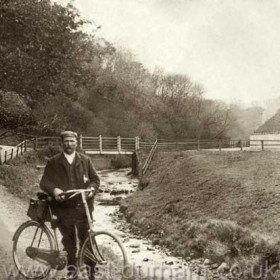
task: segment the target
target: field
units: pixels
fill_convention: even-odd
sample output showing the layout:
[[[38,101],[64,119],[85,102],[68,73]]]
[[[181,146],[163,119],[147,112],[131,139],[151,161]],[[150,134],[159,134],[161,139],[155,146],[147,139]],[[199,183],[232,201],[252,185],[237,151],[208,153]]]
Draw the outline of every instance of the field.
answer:
[[[141,191],[126,199],[121,207],[132,226],[132,230],[138,231],[152,239],[154,243],[165,246],[172,250],[174,254],[187,258],[206,257],[217,263],[225,261],[230,264],[236,262],[242,266],[255,265],[265,260],[276,263],[279,255],[278,236],[280,225],[280,153],[266,151],[262,152],[200,152],[160,153],[156,154],[146,175],[142,178]]]

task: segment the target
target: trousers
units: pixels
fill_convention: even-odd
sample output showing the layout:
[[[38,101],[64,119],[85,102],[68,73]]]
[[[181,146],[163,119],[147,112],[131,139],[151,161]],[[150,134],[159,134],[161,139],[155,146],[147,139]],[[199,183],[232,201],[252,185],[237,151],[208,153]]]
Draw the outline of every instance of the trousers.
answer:
[[[86,215],[84,208],[77,207],[75,208],[70,208],[65,211],[60,211],[60,214],[57,216],[58,220],[58,229],[60,230],[62,237],[62,242],[64,249],[67,253],[68,267],[68,274],[74,276],[77,271],[77,254],[79,249],[80,249],[88,235],[88,231],[89,227]],[[85,264],[91,267],[90,271],[93,273],[95,264],[92,263]],[[89,275],[89,279],[94,279],[92,275]],[[80,242],[77,245],[77,239]]]

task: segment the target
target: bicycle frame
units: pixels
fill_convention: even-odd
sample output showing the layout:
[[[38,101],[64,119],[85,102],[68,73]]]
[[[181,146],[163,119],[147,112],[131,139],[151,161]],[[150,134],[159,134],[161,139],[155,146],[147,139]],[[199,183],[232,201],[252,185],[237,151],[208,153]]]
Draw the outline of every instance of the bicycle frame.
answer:
[[[52,266],[55,266],[57,261],[61,258],[65,258],[65,254],[60,255],[62,251],[59,250],[59,247],[57,233],[57,225],[54,224],[55,222],[54,216],[51,209],[51,205],[48,205],[48,210],[52,221],[50,221],[53,232],[46,226],[44,221],[40,222],[33,238],[31,245],[27,248],[26,253],[29,257],[34,258],[41,261],[46,261],[53,264]],[[54,242],[54,250],[44,250],[33,247],[33,243],[35,239],[39,229],[40,225],[45,227],[45,228],[50,234]],[[94,190],[80,189],[64,191],[61,195],[69,194],[73,193],[68,199],[70,199],[79,194],[81,194],[83,203],[85,210],[89,227],[88,233],[89,237],[92,231],[93,233],[93,222],[90,213],[88,205],[86,199],[86,193],[92,192]],[[100,257],[95,256],[96,262],[102,262],[103,259],[100,253],[96,244],[93,244],[91,239],[91,246],[97,249],[96,251]],[[41,238],[40,236],[38,247],[39,246]]]
[[[18,228],[13,237],[13,257],[16,267],[24,277],[30,278],[28,274],[22,269],[24,261],[21,262],[20,254],[25,252],[25,255],[30,258],[45,266],[42,277],[48,274],[50,269],[63,270],[67,264],[67,252],[59,250],[57,234],[57,225],[50,204],[48,204],[48,209],[51,219],[50,218],[51,228],[45,224],[46,220],[30,220],[24,223]],[[93,232],[93,221],[87,202],[86,194],[91,192],[94,190],[83,189],[71,190],[59,194],[62,196],[67,194],[71,195],[66,199],[70,199],[75,196],[81,194],[82,200],[88,224],[88,236],[81,246],[77,262],[79,267],[83,269],[87,265],[85,260],[89,260],[94,263],[102,266],[106,269],[111,260],[104,250],[104,244],[110,246],[111,243],[106,240],[110,237],[119,249],[117,254],[122,261],[122,266],[127,265],[127,257],[123,246],[116,236],[110,232],[102,231]],[[22,242],[20,238],[21,234],[31,227],[35,227],[34,231],[34,235],[30,235],[30,241],[27,246],[23,241],[24,246],[18,247],[18,245]],[[107,243],[102,243],[102,236],[104,241],[104,236]],[[42,242],[42,248],[40,245],[42,240],[46,240],[47,243]],[[116,263],[116,268],[118,269],[120,263]],[[42,199],[49,201],[48,196]],[[36,239],[36,236],[40,237]],[[36,244],[33,242],[36,240]]]

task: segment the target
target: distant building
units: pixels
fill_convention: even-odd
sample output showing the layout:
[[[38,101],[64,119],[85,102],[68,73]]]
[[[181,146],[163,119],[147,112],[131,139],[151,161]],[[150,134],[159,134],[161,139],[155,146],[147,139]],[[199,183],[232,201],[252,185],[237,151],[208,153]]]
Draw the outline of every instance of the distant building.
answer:
[[[261,140],[264,140],[263,144],[265,149],[276,149],[276,148],[280,149],[280,110],[278,110],[278,112],[261,125],[258,129],[257,128],[251,136],[250,134],[250,147],[254,148],[260,148],[261,146]]]

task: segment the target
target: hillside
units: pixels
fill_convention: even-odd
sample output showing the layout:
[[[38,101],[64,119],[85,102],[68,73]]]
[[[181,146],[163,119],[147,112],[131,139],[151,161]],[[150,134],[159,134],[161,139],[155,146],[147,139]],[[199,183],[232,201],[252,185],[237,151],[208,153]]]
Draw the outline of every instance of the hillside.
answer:
[[[10,0],[1,2],[1,26],[3,30],[0,45],[0,129],[18,130],[33,135],[57,135],[61,130],[72,129],[84,135],[96,136],[100,135],[130,137],[139,136],[143,139],[150,140],[157,138],[168,139],[226,139],[231,138],[246,139],[258,125],[262,114],[262,108],[242,108],[236,104],[232,106],[219,100],[211,100],[204,96],[205,89],[199,82],[191,79],[192,74],[172,74],[156,67],[154,71],[149,71],[129,50],[118,47],[98,35],[97,29],[82,17],[72,2],[65,6],[50,0]],[[91,34],[85,31],[89,26],[93,27]]]
[[[133,230],[141,229],[142,233],[150,238],[156,243],[169,247],[177,255],[185,257],[208,257],[217,262],[226,261],[230,263],[238,261],[241,265],[254,263],[258,263],[264,255],[276,256],[278,246],[275,246],[279,234],[280,218],[279,206],[280,202],[280,173],[279,169],[280,161],[279,153],[267,152],[226,152],[222,153],[206,152],[160,153],[156,154],[148,172],[142,180],[145,188],[127,199],[123,204],[122,208],[131,224]]]

